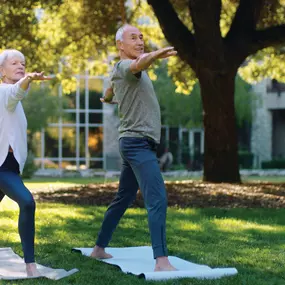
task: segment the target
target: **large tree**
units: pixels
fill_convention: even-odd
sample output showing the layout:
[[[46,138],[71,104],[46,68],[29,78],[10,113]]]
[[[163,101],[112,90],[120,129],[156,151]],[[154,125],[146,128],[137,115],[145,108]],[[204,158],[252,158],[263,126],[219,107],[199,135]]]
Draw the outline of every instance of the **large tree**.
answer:
[[[216,182],[240,182],[238,162],[238,155],[236,121],[234,107],[234,85],[236,73],[241,65],[248,57],[255,54],[259,51],[269,47],[276,47],[276,51],[272,50],[272,58],[278,58],[278,47],[285,43],[285,4],[283,0],[278,1],[260,0],[175,0],[171,1],[147,0],[152,7],[167,40],[177,49],[179,56],[183,61],[180,65],[193,70],[200,83],[204,114],[205,146],[204,180]],[[280,57],[284,65],[284,55]]]

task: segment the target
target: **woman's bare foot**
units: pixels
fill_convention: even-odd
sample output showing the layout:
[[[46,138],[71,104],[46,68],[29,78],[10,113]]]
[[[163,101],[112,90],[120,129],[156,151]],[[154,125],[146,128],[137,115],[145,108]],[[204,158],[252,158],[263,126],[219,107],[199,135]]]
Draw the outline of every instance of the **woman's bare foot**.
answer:
[[[93,250],[90,256],[94,258],[101,259],[108,259],[113,257],[112,255],[105,252],[105,249],[96,245]]]
[[[27,276],[32,277],[37,277],[41,275],[37,268],[35,263],[26,263],[26,268]]]
[[[177,269],[171,265],[167,256],[163,256],[165,257],[157,257],[156,260],[156,265],[154,271],[177,271]]]

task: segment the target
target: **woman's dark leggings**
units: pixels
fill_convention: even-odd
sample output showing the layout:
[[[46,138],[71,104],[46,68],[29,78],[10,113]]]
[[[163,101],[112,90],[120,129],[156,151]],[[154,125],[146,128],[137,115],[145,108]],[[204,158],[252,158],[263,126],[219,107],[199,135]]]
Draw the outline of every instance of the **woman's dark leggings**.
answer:
[[[24,259],[26,263],[34,263],[34,247],[35,225],[35,203],[32,195],[29,190],[25,187],[21,178],[19,175],[19,166],[12,152],[9,152],[5,161],[0,167],[0,202],[5,195],[6,195],[13,200],[18,203],[20,210],[19,218],[18,223],[18,227],[22,245],[24,255]]]

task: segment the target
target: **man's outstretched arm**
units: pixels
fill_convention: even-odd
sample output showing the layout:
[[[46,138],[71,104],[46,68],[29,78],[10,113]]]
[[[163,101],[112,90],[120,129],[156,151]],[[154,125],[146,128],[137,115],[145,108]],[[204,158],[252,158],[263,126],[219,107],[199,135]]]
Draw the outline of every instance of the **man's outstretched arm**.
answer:
[[[152,52],[143,54],[131,63],[130,68],[131,72],[134,74],[138,73],[143,70],[145,70],[157,59],[167,58],[169,57],[177,54],[173,47],[165,47]]]

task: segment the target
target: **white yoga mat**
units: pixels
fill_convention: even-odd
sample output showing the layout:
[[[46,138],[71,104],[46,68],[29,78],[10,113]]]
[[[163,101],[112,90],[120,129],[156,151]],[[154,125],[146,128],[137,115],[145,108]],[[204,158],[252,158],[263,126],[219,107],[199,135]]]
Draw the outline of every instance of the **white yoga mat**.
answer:
[[[192,263],[174,256],[169,256],[169,260],[174,267],[178,269],[177,271],[154,272],[155,262],[153,255],[152,248],[148,246],[143,246],[141,247],[115,248],[106,248],[106,252],[110,253],[114,257],[110,259],[100,260],[106,263],[118,266],[124,273],[130,273],[146,279],[147,280],[165,280],[170,279],[185,278],[214,279],[237,274],[237,270],[234,268],[210,268],[209,266]],[[73,248],[74,251],[80,251],[83,255],[90,256],[93,249],[91,248]]]
[[[11,248],[0,248],[0,281],[1,279],[5,280],[24,279],[45,277],[50,279],[57,280],[68,276],[78,271],[78,269],[73,269],[69,271],[62,269],[54,269],[37,264],[38,269],[42,276],[36,277],[27,277],[26,270],[26,266],[23,259],[19,255],[15,254]]]

